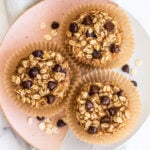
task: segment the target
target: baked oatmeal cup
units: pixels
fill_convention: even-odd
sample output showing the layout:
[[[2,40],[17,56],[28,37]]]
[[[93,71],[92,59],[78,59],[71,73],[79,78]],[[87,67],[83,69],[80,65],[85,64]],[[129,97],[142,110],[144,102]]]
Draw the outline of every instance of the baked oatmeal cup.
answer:
[[[128,79],[121,75],[112,71],[107,71],[95,70],[95,71],[79,80],[75,87],[73,87],[70,93],[69,98],[67,112],[68,125],[72,130],[77,137],[84,141],[88,143],[94,144],[98,143],[99,144],[104,144],[113,143],[118,141],[124,138],[132,132],[136,126],[140,115],[141,106],[138,92],[131,82]]]
[[[84,5],[77,8],[73,10],[68,14],[64,20],[61,31],[61,35],[63,44],[70,54],[76,61],[76,62],[82,66],[89,65],[93,67],[102,68],[112,68],[117,67],[122,65],[129,60],[133,51],[134,43],[130,22],[127,16],[123,10],[117,6],[112,4],[103,3],[99,4],[94,4]]]
[[[50,116],[54,115],[60,111],[64,108],[67,100],[66,98],[71,82],[73,78],[74,70],[77,75],[77,69],[74,65],[65,54],[62,49],[58,48],[56,44],[40,43],[35,43],[27,46],[19,51],[18,51],[11,57],[6,65],[5,74],[5,87],[9,95],[14,102],[19,108],[32,116]]]

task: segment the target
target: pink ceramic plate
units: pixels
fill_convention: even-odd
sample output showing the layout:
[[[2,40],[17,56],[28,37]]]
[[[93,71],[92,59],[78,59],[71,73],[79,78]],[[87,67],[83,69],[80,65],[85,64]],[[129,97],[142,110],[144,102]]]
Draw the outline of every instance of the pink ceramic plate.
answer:
[[[30,9],[19,18],[10,29],[5,37],[1,46],[0,53],[0,66],[1,64],[0,70],[0,74],[2,75],[4,70],[4,66],[6,62],[8,57],[15,51],[23,47],[27,44],[33,42],[40,41],[44,40],[43,36],[45,35],[43,34],[50,34],[50,26],[51,22],[56,21],[57,21],[61,24],[63,17],[73,8],[79,5],[87,3],[92,1],[90,0],[46,0],[48,1],[43,1],[38,4]],[[64,137],[67,130],[67,126],[59,130],[59,134],[49,135],[46,134],[40,131],[38,127],[38,123],[36,119],[35,120],[33,124],[29,126],[26,119],[30,116],[28,116],[22,112],[14,105],[5,92],[5,91],[2,84],[0,84],[0,103],[5,115],[13,128],[21,137],[29,143],[38,148],[43,150],[47,150],[51,148],[52,146],[55,150],[59,149],[59,147]],[[40,27],[41,22],[45,22],[47,26],[45,30],[41,30]],[[64,114],[61,114],[53,118],[54,122]],[[56,42],[59,43],[59,36],[53,40]],[[100,2],[100,0],[93,0],[92,2]],[[2,76],[0,76],[0,83],[2,83]]]

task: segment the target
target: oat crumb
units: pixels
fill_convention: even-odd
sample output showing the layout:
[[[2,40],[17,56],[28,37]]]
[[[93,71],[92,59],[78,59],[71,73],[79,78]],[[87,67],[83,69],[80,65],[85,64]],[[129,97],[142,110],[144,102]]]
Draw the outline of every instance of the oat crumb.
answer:
[[[51,35],[52,37],[56,37],[58,34],[57,30],[51,30]]]
[[[43,122],[39,124],[39,129],[42,131],[46,130],[45,129],[45,123]]]
[[[141,59],[136,59],[135,62],[136,67],[137,66],[141,66],[142,64],[142,63]]]
[[[40,27],[41,30],[44,30],[46,28],[46,24],[43,22],[41,22]]]
[[[136,74],[136,70],[135,69],[131,69],[130,74],[133,76],[137,75]]]
[[[30,117],[28,119],[28,125],[31,125],[33,123],[33,119],[34,118]]]
[[[52,36],[48,34],[45,34],[44,37],[45,40],[50,41],[52,40]]]

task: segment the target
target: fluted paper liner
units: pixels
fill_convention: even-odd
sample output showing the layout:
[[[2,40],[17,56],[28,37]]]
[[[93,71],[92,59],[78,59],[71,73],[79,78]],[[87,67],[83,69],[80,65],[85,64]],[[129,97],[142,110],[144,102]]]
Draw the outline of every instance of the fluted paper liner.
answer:
[[[98,3],[94,4],[86,4],[76,8],[77,9],[74,9],[69,13],[66,16],[63,22],[61,29],[61,38],[62,44],[69,52],[71,56],[75,61],[81,68],[86,66],[86,67],[90,68],[90,66],[98,68],[107,69],[115,68],[121,66],[126,63],[127,63],[131,56],[133,52],[134,48],[134,41],[131,26],[130,21],[126,14],[122,9],[117,6],[113,4],[107,3]],[[83,58],[77,58],[72,54],[71,50],[68,49],[65,43],[65,42],[67,39],[66,35],[66,31],[68,31],[69,26],[72,21],[81,13],[90,11],[93,10],[100,10],[106,12],[111,16],[117,21],[121,28],[122,33],[122,43],[120,46],[121,52],[113,59],[112,60],[102,64],[100,63],[95,63],[90,60]]]
[[[67,89],[66,94],[63,99],[60,103],[56,103],[51,106],[46,106],[39,108],[35,108],[30,105],[31,104],[24,103],[20,100],[18,100],[13,88],[14,88],[11,81],[11,76],[15,70],[18,63],[21,59],[26,57],[31,54],[34,50],[38,49],[47,50],[52,50],[56,52],[60,52],[65,58],[69,63],[69,66],[71,70],[70,81],[70,85],[72,84],[72,80],[74,80],[78,75],[79,77],[79,70],[66,54],[66,51],[60,48],[55,44],[53,43],[51,44],[47,42],[39,42],[31,44],[30,44],[24,47],[24,48],[17,51],[11,56],[10,57],[5,67],[4,76],[4,86],[6,90],[6,91],[13,102],[24,112],[30,115],[31,116],[48,116],[50,117],[55,115],[61,111],[66,107],[67,101],[67,96],[69,92],[69,87],[68,90]],[[74,75],[76,76],[73,76]]]
[[[141,108],[140,98],[137,90],[134,86],[127,78],[120,74],[109,70],[95,70],[81,79],[80,79],[72,85],[71,91],[69,95],[68,105],[66,113],[67,117],[67,122],[69,126],[77,137],[85,142],[89,143],[90,144],[105,144],[117,142],[121,140],[131,133],[134,129],[135,128],[140,116]],[[77,123],[75,105],[77,95],[78,96],[82,86],[87,83],[92,82],[96,82],[98,81],[110,83],[108,82],[112,82],[118,85],[118,87],[122,89],[126,94],[128,98],[129,102],[129,110],[131,114],[131,118],[125,121],[126,125],[117,131],[112,134],[105,135],[93,134],[89,134],[84,130],[82,126],[81,126]]]

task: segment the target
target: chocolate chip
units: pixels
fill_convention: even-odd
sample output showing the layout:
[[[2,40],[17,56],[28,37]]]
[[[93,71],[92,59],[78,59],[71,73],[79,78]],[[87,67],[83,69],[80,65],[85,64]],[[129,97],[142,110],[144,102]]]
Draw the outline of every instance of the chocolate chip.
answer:
[[[32,55],[35,57],[42,57],[43,53],[43,51],[41,50],[37,50],[33,51]]]
[[[123,90],[121,90],[117,92],[118,97],[119,96],[123,96]]]
[[[62,69],[61,72],[65,74],[67,73],[66,70],[67,69]]]
[[[56,64],[52,69],[52,71],[57,72],[62,72],[63,71],[62,67],[58,64]]]
[[[48,84],[48,89],[51,90],[55,89],[57,87],[58,83],[54,81],[49,81]]]
[[[105,116],[100,119],[100,123],[111,123],[111,121],[110,117],[106,116]]]
[[[51,94],[46,96],[47,100],[47,103],[50,104],[51,104],[55,101],[56,97],[53,95]]]
[[[97,37],[94,32],[94,31],[90,33],[88,30],[86,33],[86,37],[91,37],[96,38]]]
[[[117,113],[118,109],[117,107],[112,107],[108,109],[109,112],[111,116],[113,116]]]
[[[44,117],[37,116],[37,118],[36,116],[37,120],[42,121],[46,118]]]
[[[79,29],[77,24],[74,22],[75,23],[71,23],[69,27],[69,31],[72,33],[74,33],[78,32],[78,28]]]
[[[98,128],[93,126],[90,126],[88,129],[88,133],[90,134],[94,134],[98,132]]]
[[[97,59],[101,57],[101,51],[99,50],[100,51],[94,50],[92,54],[93,58]]]
[[[39,68],[35,67],[34,67],[30,69],[28,73],[31,78],[35,78],[37,75],[38,74],[40,73]]]
[[[94,107],[93,103],[91,101],[87,100],[85,105],[85,109],[88,110],[89,110]]]
[[[122,71],[128,73],[129,73],[130,67],[129,69],[129,65],[125,64],[126,65],[122,66]]]
[[[111,53],[118,53],[120,50],[118,45],[112,44],[110,48]]]
[[[57,127],[63,127],[67,125],[62,119],[61,119],[57,121]]]
[[[32,86],[33,85],[31,80],[26,80],[28,81],[23,81],[21,84],[21,86],[25,89],[30,89]]]
[[[114,27],[115,27],[113,23],[111,21],[107,21],[104,26],[104,27],[107,31],[112,32],[114,31]]]
[[[104,96],[100,97],[100,98],[102,106],[103,105],[109,105],[110,103],[110,98],[107,96]]]
[[[96,85],[92,85],[90,86],[89,95],[92,95],[99,92],[100,88]]]
[[[55,21],[53,21],[51,25],[51,28],[54,29],[58,29],[59,27],[59,23]]]
[[[135,81],[130,81],[134,84],[133,85],[137,87],[137,82]]]
[[[88,15],[89,16],[87,16],[83,19],[82,24],[86,25],[90,25],[94,22],[92,22],[92,17]]]

